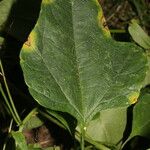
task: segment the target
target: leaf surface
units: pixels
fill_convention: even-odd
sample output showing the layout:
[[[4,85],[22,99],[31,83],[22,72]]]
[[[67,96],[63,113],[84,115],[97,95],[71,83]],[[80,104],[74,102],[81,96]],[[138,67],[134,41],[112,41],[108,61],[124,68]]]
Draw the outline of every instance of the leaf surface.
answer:
[[[24,136],[22,133],[23,132],[15,131],[17,132],[12,131],[11,133],[13,137],[15,140],[16,145],[18,149],[23,150],[28,150],[27,144]]]
[[[140,135],[146,137],[150,139],[150,110],[149,112],[150,104],[150,93],[147,93],[145,94],[141,97],[139,101],[136,105],[133,112],[133,121],[132,132],[130,136],[130,138],[135,137],[133,136]]]
[[[86,132],[87,137],[88,137],[95,141],[111,145],[115,145],[119,143],[122,139],[124,131],[126,126],[127,120],[127,107],[120,107],[118,108],[105,110],[101,111],[99,116],[94,119],[90,121],[89,125],[87,127],[87,134]]]
[[[128,29],[130,34],[131,34],[132,37],[134,41],[140,45],[142,47],[146,49],[150,49],[150,38],[138,24],[135,20],[132,20],[132,21]]]
[[[141,49],[134,44],[117,42],[111,39],[109,31],[106,27],[103,27],[104,19],[101,8],[97,0],[43,0],[41,7],[41,12],[37,23],[30,35],[27,42],[23,46],[21,54],[21,65],[24,72],[25,79],[30,91],[30,92],[39,104],[47,108],[68,113],[74,116],[81,124],[85,124],[90,121],[97,112],[105,109],[129,105],[136,102],[144,79],[147,68],[146,66],[147,62],[146,56],[144,56]]]
[[[11,9],[12,4],[16,1],[14,0],[4,0],[0,1],[0,30],[2,30],[2,28],[7,19]]]
[[[31,130],[31,129],[39,127],[44,124],[43,122],[38,116],[34,115],[32,116],[31,116],[29,120],[23,125],[23,129],[26,130],[26,129]]]

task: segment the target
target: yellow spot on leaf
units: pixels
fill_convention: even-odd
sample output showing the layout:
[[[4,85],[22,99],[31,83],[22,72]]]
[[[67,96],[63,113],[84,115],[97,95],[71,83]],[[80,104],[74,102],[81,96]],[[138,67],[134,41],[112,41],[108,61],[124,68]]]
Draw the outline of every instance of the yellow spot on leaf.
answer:
[[[56,0],[43,0],[43,4],[50,4],[54,2]]]
[[[110,31],[109,30],[104,16],[102,10],[102,8],[100,8],[98,14],[98,18],[97,16],[99,26],[101,27],[103,32],[105,36],[110,37],[111,37]]]
[[[138,92],[134,92],[132,93],[128,96],[129,102],[129,104],[135,104],[137,102],[139,95],[139,93]]]
[[[29,47],[31,46],[31,42],[30,37],[29,35],[28,39],[24,44]]]
[[[24,44],[22,49],[26,52],[30,52],[34,51],[35,47],[35,43],[36,35],[34,31],[32,31],[27,40]]]

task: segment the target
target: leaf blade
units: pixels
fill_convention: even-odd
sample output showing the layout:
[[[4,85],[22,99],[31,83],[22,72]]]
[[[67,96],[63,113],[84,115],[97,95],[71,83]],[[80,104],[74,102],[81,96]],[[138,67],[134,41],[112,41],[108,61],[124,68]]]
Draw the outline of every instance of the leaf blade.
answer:
[[[142,47],[146,49],[150,49],[150,38],[138,24],[135,20],[132,20],[132,21],[128,29],[130,34],[131,34],[132,37],[134,41],[140,45]]]
[[[140,102],[136,104],[134,108],[133,115],[133,124],[132,131],[130,137],[131,138],[137,135],[140,135],[145,137],[150,138],[150,121],[149,117],[150,119],[149,109],[150,103],[149,98],[150,100],[150,94],[148,93],[144,93],[146,94],[142,95],[139,101]]]
[[[84,2],[81,0],[64,0],[54,0],[47,3],[43,0],[42,8],[38,22],[34,29],[31,33],[29,39],[28,44],[26,43],[23,48],[21,54],[21,64],[24,71],[26,81],[30,91],[33,96],[42,106],[59,111],[67,112],[76,117],[81,124],[86,124],[95,114],[101,110],[121,106],[129,105],[137,100],[139,91],[142,86],[142,83],[145,77],[147,58],[142,54],[142,50],[133,44],[115,42],[108,36],[109,32],[102,26],[102,22],[98,18],[102,11],[98,4],[92,0],[85,0]]]
[[[28,150],[27,144],[24,136],[22,132],[16,131],[17,132],[12,131],[11,133],[13,137],[15,140],[15,141],[17,148],[21,149],[22,150]]]

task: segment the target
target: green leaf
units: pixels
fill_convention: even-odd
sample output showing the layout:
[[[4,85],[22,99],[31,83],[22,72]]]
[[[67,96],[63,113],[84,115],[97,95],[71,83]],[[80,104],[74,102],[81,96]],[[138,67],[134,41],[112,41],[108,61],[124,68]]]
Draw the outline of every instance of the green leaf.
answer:
[[[28,130],[39,127],[39,126],[43,125],[44,121],[43,123],[42,119],[39,118],[38,114],[38,110],[39,109],[36,108],[32,109],[32,110],[24,119],[21,126],[20,125],[19,131],[25,130],[28,129]]]
[[[141,49],[135,45],[130,43],[122,43],[114,41],[111,37],[108,29],[103,27],[104,19],[101,8],[97,0],[43,0],[41,7],[40,15],[37,23],[30,35],[27,42],[23,46],[21,54],[21,64],[24,74],[26,82],[32,95],[40,105],[50,109],[69,113],[75,117],[82,126],[88,123],[93,117],[97,113],[102,110],[129,105],[136,102],[145,77],[147,60]]]
[[[57,121],[59,122],[55,124],[58,124],[56,125],[63,127],[63,128],[68,130],[72,136],[73,135],[74,135],[75,130],[74,130],[76,126],[76,120],[67,114],[61,114],[60,112],[56,112],[51,110],[47,110],[47,112],[49,116],[53,116],[53,118],[51,118],[51,122],[52,121],[55,123]],[[54,121],[53,119],[54,117]]]
[[[121,107],[123,108],[118,108],[105,110],[100,112],[100,115],[91,121],[87,127],[87,132],[86,136],[90,138],[95,141],[103,143],[110,145],[117,145],[122,139],[124,130],[125,130],[127,118],[127,107]]]
[[[43,122],[38,116],[34,115],[32,116],[31,116],[27,122],[23,125],[23,127],[24,131],[26,129],[31,129],[36,128],[44,124],[43,123]]]
[[[130,138],[135,137],[133,136],[140,135],[146,137],[150,139],[150,110],[149,112],[150,104],[150,94],[148,93],[145,94],[141,97],[139,101],[135,106],[133,113],[133,121],[132,132],[130,136]]]
[[[132,20],[131,24],[130,24],[128,29],[130,34],[131,34],[132,37],[134,41],[142,47],[146,49],[150,49],[150,38],[138,24],[135,20]]]
[[[15,1],[16,0],[3,0],[1,1],[0,2],[0,32],[2,29],[4,24],[8,18],[12,5]]]
[[[17,131],[17,132],[12,131],[11,133],[14,139],[15,139],[16,147],[21,150],[28,150],[27,144],[24,136],[22,132]]]

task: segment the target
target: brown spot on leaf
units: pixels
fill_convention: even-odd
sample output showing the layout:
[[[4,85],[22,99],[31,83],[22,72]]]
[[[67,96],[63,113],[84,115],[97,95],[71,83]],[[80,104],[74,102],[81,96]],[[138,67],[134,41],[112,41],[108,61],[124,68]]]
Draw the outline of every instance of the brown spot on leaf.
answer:
[[[103,26],[105,30],[109,31],[109,29],[107,25],[106,20],[103,14],[100,20],[101,21]]]
[[[25,45],[30,47],[31,45],[31,41],[30,36],[29,36],[27,41],[24,43]]]

